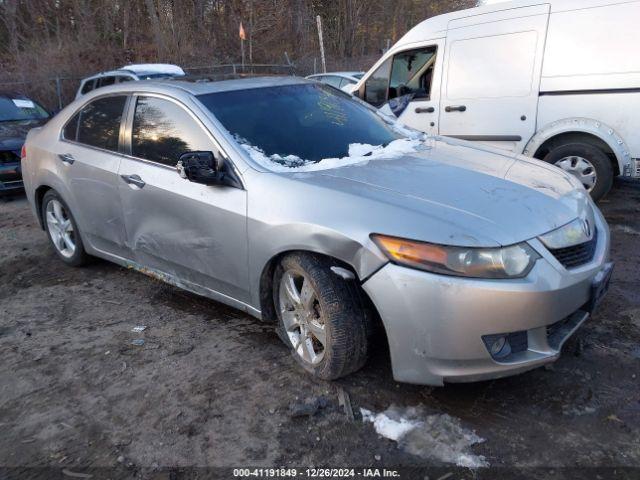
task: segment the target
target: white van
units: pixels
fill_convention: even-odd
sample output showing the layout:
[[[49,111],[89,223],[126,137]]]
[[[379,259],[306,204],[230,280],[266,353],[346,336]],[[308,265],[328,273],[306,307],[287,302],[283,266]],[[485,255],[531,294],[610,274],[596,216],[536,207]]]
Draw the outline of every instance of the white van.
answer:
[[[484,6],[430,18],[413,28],[384,55],[353,89],[353,93],[376,107],[390,108],[405,124],[426,132],[482,143],[545,160],[569,171],[579,178],[595,199],[601,198],[611,187],[614,176],[640,177],[640,53],[638,46],[640,27],[640,1],[608,0],[551,0],[546,2],[516,1]]]

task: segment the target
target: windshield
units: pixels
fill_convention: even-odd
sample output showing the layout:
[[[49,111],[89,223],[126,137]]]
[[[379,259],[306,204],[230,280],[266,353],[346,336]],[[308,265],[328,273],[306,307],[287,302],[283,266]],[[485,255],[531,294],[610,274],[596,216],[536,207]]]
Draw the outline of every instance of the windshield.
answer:
[[[202,95],[197,97],[241,144],[250,144],[274,162],[294,166],[329,159],[339,159],[349,156],[352,144],[385,146],[402,136],[373,111],[353,100],[350,96],[330,87],[316,83],[238,90]],[[297,165],[292,159],[300,161]]]
[[[45,109],[31,100],[23,98],[0,97],[0,122],[45,119],[49,116]]]

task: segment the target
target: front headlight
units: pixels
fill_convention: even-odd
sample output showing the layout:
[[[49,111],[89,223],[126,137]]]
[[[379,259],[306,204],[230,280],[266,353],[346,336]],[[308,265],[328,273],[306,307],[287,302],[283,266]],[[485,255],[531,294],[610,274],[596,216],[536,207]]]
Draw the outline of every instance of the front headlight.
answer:
[[[456,276],[493,279],[520,278],[526,276],[532,268],[539,256],[528,244],[522,243],[501,248],[482,248],[446,246],[376,234],[372,234],[371,238],[376,244],[387,256],[394,263],[435,273]]]

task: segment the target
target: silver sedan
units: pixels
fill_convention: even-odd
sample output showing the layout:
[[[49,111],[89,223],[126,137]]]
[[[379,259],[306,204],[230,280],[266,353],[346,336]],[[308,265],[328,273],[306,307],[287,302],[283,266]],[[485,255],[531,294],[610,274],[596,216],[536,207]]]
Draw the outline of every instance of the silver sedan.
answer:
[[[32,209],[62,262],[78,267],[95,255],[243,310],[256,317],[277,323],[276,329],[303,369],[322,379],[335,379],[360,369],[370,354],[373,335],[387,335],[394,377],[399,381],[436,385],[510,375],[556,360],[565,341],[590,315],[606,291],[611,273],[608,225],[579,182],[560,169],[532,159],[478,147],[457,140],[425,136],[395,123],[356,99],[318,83],[292,77],[218,82],[132,82],[101,89],[74,101],[45,126],[30,131],[22,157],[25,187]]]

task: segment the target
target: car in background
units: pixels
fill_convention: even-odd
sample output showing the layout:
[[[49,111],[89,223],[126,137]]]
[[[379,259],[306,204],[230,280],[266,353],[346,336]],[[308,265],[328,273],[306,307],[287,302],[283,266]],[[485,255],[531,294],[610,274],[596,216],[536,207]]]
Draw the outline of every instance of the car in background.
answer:
[[[76,99],[89,92],[97,88],[130,81],[134,81],[154,79],[161,79],[185,76],[185,73],[181,67],[171,64],[151,63],[153,64],[134,64],[128,65],[116,70],[102,72],[82,80],[76,95]]]
[[[352,86],[355,86],[363,76],[365,72],[332,72],[330,73],[316,74],[308,76],[305,78],[322,82],[340,89],[349,93],[353,90]]]
[[[11,193],[22,190],[23,186],[21,171],[21,150],[28,132],[32,128],[43,125],[50,117],[49,112],[36,102],[21,94],[10,92],[0,92],[0,194]]]

